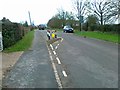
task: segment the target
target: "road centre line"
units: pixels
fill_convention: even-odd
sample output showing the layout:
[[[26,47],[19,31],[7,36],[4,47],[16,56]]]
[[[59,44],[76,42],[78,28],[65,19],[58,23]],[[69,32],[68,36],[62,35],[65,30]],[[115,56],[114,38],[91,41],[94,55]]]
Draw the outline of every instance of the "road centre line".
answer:
[[[52,65],[54,72],[56,80],[58,84],[58,88],[61,89],[62,87],[63,89],[62,84],[60,80],[56,67],[54,62],[53,59],[52,55],[50,55],[50,57]],[[48,47],[48,44],[47,47],[49,51],[50,51]],[[50,53],[49,52],[49,54],[50,54]]]
[[[51,55],[51,52],[48,53]]]
[[[59,41],[54,42],[57,43],[59,43]]]
[[[57,49],[59,47],[57,46],[54,48]]]
[[[56,44],[58,45],[54,48],[57,49],[60,44]]]
[[[52,59],[52,63],[55,75],[57,83],[58,83],[58,87],[61,88],[62,88],[62,86],[58,73],[54,62],[53,61]]]
[[[54,55],[56,55],[56,53],[57,52],[53,51]]]
[[[49,49],[48,51],[51,56],[51,53]]]
[[[62,85],[62,84],[59,77],[55,64],[53,60],[52,56],[50,56],[51,61],[55,75],[56,80],[58,84],[58,88],[61,88],[59,89],[63,88]]]
[[[50,44],[51,49],[53,50],[53,46]]]
[[[63,37],[61,40],[62,43],[63,39]]]
[[[53,60],[52,56],[50,54],[50,59]]]
[[[58,64],[61,64],[60,60],[57,56],[56,58],[58,62]]]
[[[65,78],[66,76],[67,78],[67,75],[65,71],[62,71],[62,72]]]
[[[57,44],[57,48],[59,45],[61,44]]]

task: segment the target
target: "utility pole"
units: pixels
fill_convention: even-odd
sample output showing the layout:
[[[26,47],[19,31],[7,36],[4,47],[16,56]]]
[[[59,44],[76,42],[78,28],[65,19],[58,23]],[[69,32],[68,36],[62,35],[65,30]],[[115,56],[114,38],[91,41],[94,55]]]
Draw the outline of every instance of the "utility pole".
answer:
[[[30,12],[28,11],[30,23],[31,26],[32,24],[31,19]]]

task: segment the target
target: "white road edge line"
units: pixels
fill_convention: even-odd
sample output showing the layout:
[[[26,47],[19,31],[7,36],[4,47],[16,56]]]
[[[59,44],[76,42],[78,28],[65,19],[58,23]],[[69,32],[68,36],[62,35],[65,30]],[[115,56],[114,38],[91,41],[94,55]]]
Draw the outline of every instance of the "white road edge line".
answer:
[[[58,64],[61,64],[60,60],[57,56],[56,58],[58,62]]]
[[[62,87],[63,89],[62,84],[59,77],[55,64],[51,55],[50,56],[50,57],[52,65],[54,72],[56,80],[58,84],[58,88],[61,89]],[[47,47],[49,51],[48,44],[47,46]]]
[[[65,71],[62,71],[62,72],[65,78],[66,76],[67,78],[67,75]]]

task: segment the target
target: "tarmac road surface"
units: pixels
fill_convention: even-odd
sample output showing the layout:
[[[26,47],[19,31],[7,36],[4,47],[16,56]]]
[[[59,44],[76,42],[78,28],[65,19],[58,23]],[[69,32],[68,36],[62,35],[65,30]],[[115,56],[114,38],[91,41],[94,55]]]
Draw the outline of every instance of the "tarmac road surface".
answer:
[[[57,32],[58,37],[62,38],[56,42],[49,45],[48,44],[48,50],[45,42],[47,38],[46,35],[46,30],[42,31],[38,30],[36,31],[35,32],[35,37],[31,49],[25,52],[21,57],[4,81],[3,85],[9,87],[20,87],[27,88],[25,87],[31,88],[29,87],[36,88],[58,88],[56,87],[60,86],[63,88],[118,88],[118,45],[113,43],[108,42],[96,39],[80,37],[74,35],[70,33]]]
[[[56,88],[58,87],[54,74],[50,60],[47,47],[46,46],[46,39],[43,38],[43,34],[42,36],[41,34],[37,29],[35,32],[33,43],[31,48],[27,51],[25,51],[13,68],[11,71],[3,81],[3,86],[9,88]]]
[[[118,45],[113,43],[96,39],[80,37],[74,35],[70,33],[66,33],[58,32],[58,36],[62,37],[64,39],[61,41],[59,41],[53,44],[52,45],[54,49],[50,52],[54,51],[55,51],[56,55],[53,53],[53,57],[57,56],[56,62],[58,58],[59,60],[56,64],[56,65],[63,87],[78,88],[118,88]]]

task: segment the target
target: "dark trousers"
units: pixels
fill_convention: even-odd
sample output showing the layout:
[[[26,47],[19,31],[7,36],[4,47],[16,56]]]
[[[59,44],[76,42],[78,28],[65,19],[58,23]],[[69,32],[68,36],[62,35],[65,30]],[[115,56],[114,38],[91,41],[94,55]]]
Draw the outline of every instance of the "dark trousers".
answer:
[[[47,34],[48,40],[50,40],[50,36],[48,35]]]

